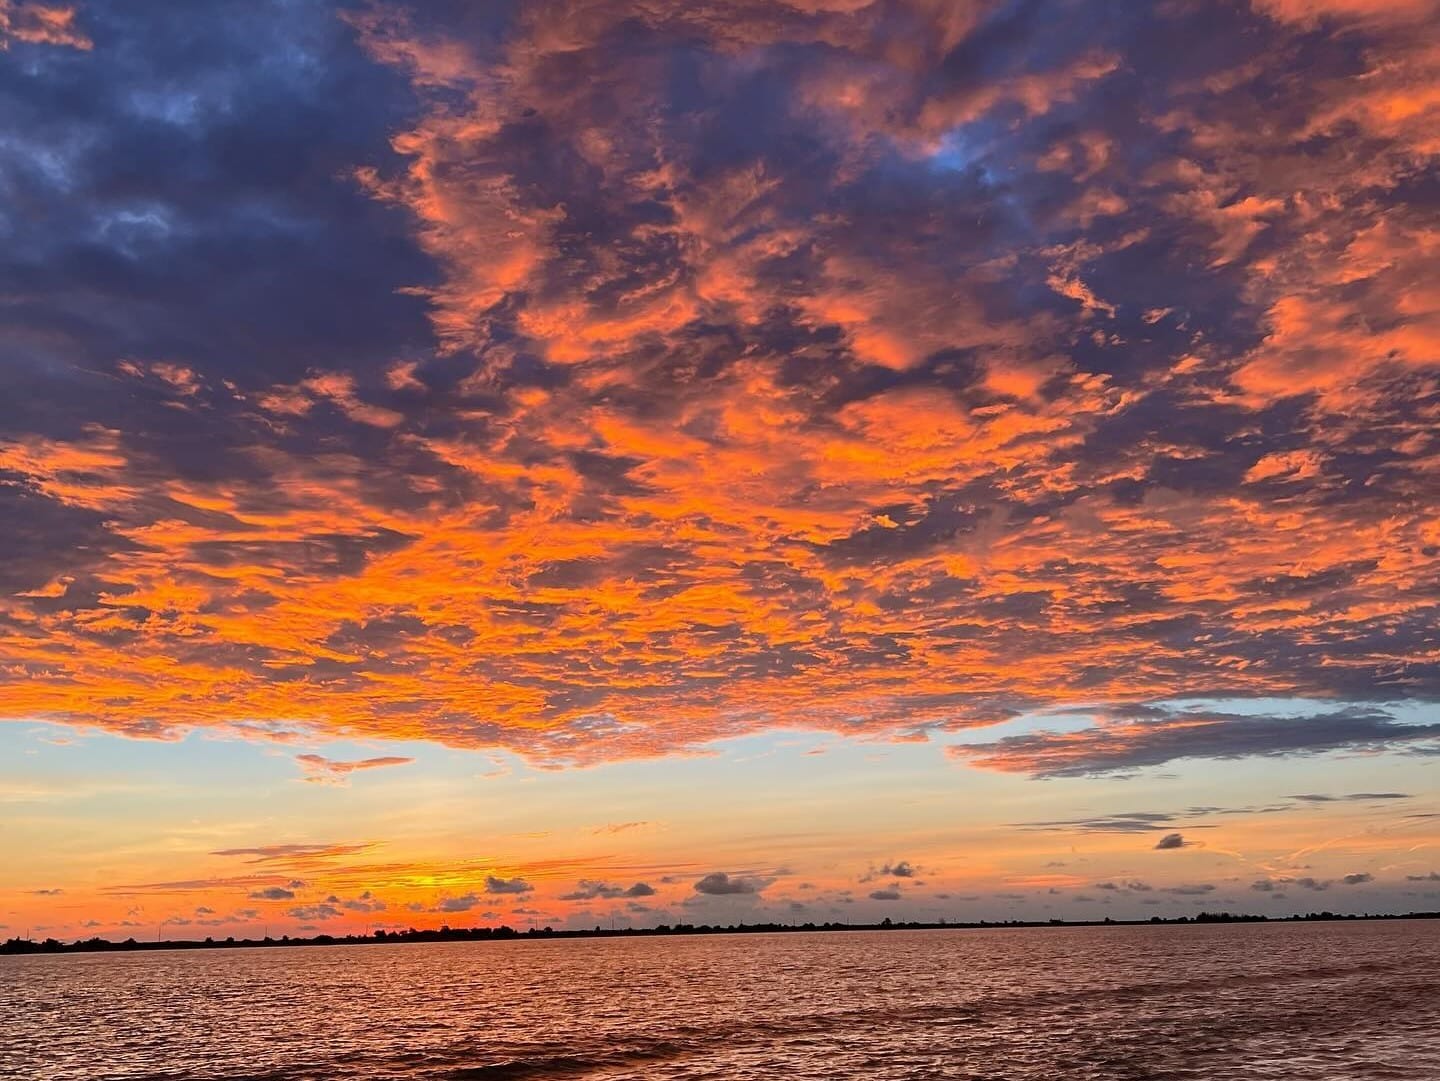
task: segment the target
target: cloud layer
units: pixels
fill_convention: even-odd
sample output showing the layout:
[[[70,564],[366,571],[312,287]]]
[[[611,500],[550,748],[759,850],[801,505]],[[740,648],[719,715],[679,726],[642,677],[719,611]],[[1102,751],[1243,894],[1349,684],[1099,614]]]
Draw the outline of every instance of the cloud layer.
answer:
[[[359,735],[503,746],[551,764],[665,753],[775,723],[890,734],[991,724],[1029,708],[1200,695],[1295,695],[1353,701],[1440,700],[1436,487],[1440,313],[1433,183],[1440,47],[1423,32],[1433,4],[1021,5],[775,0],[674,5],[546,0],[462,14],[450,8],[257,4],[221,19],[156,3],[91,3],[75,11],[0,3],[1,102],[13,135],[0,150],[0,188],[26,213],[1,220],[0,515],[18,525],[0,537],[0,676],[8,710],[146,735],[259,719]],[[954,752],[982,767],[1068,776],[1205,756],[1368,747],[1419,735],[1358,706],[1298,721],[1236,717],[1120,719],[1084,736],[1030,735]],[[301,762],[318,777],[375,763]]]

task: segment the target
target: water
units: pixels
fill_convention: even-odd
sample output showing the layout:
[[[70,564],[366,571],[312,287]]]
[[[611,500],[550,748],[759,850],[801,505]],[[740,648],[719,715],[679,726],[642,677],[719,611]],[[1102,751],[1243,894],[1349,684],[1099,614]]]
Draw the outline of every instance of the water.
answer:
[[[1135,927],[815,934],[501,942],[0,958],[0,1077],[36,1081],[247,1080],[255,1081],[564,1079],[971,1079],[975,1081],[1211,1081],[1215,1079],[1337,1081],[1440,1078],[1440,921],[1354,924]]]

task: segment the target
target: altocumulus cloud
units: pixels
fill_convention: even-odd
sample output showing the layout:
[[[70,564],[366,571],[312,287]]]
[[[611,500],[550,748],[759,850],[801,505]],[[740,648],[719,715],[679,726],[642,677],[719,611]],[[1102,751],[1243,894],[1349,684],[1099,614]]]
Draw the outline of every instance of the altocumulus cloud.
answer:
[[[484,5],[484,19],[453,17],[453,4],[239,6],[222,20],[206,4],[4,4],[6,134],[0,168],[17,206],[0,253],[8,389],[0,400],[0,521],[0,592],[28,632],[0,640],[0,688],[13,716],[52,716],[150,739],[282,714],[299,726],[513,751],[549,765],[663,754],[763,726],[803,708],[815,726],[880,735],[984,725],[1068,702],[1164,701],[1184,688],[1355,702],[1440,699],[1440,552],[1432,509],[1436,298],[1433,193],[1415,178],[1435,147],[1428,3],[1004,4],[588,0],[582,19],[532,3]],[[1049,777],[1125,771],[1176,760],[1414,746],[1438,733],[1359,709],[1302,719],[1114,714],[1086,734],[1029,734],[950,752],[978,767]],[[316,758],[306,776],[338,782],[364,765]],[[655,581],[706,581],[654,602]]]

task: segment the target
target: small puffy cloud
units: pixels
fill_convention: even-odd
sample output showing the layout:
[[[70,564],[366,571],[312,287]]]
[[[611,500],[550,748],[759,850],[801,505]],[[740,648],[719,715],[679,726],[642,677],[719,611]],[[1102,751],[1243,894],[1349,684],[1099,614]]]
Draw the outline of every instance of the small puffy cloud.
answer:
[[[340,910],[328,903],[320,903],[315,905],[298,906],[287,910],[287,914],[295,918],[307,921],[325,921],[340,918],[342,914]]]
[[[284,887],[274,886],[253,891],[247,896],[252,900],[276,901],[293,900],[296,895],[294,891]]]
[[[1416,882],[1440,882],[1440,872],[1433,871],[1429,873],[1421,875],[1406,875],[1407,881]]]
[[[1184,896],[1197,896],[1212,893],[1216,888],[1213,884],[1190,884],[1163,888],[1161,892]]]
[[[523,894],[533,891],[534,887],[520,877],[509,879],[488,875],[485,881],[485,893],[490,894]]]
[[[575,901],[583,901],[647,895],[631,893],[624,887],[600,880],[580,879],[575,890],[561,896],[560,900]],[[632,889],[640,888],[643,884],[637,883]],[[646,890],[653,894],[653,889],[645,886]]]
[[[892,887],[873,890],[868,895],[871,900],[882,901],[897,901],[901,899],[901,894],[898,888]]]
[[[1341,882],[1346,885],[1357,885],[1371,882],[1375,880],[1372,874],[1364,872],[1359,872],[1355,873],[1347,874],[1342,877]]]
[[[898,878],[913,879],[919,871],[909,860],[887,861],[878,869],[873,867],[858,881],[867,882],[882,878]]]
[[[386,904],[374,895],[371,891],[367,890],[355,898],[345,899],[333,903],[338,903],[342,909],[355,912],[370,913],[386,911]]]
[[[444,898],[439,901],[433,911],[444,913],[453,913],[469,911],[481,903],[480,897],[472,892],[460,896]]]
[[[693,885],[697,893],[714,896],[750,894],[759,894],[774,880],[751,876],[732,876],[725,872],[714,872],[704,876]]]
[[[42,888],[29,891],[30,894],[36,896],[59,896],[63,894],[63,889],[59,888]]]
[[[1174,832],[1166,835],[1159,840],[1153,847],[1157,850],[1167,850],[1178,849],[1186,847],[1187,843],[1181,833]]]

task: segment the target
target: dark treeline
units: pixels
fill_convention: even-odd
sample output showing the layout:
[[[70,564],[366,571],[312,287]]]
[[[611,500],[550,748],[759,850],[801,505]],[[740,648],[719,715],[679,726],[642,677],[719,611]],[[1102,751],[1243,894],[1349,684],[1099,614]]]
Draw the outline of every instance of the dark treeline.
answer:
[[[897,922],[887,919],[877,924],[852,924],[835,922],[792,924],[768,923],[724,925],[692,924],[661,925],[654,928],[556,930],[550,927],[520,931],[508,926],[389,931],[379,929],[372,934],[335,936],[322,934],[307,938],[284,936],[278,938],[139,941],[133,938],[118,942],[96,937],[66,943],[50,937],[42,941],[13,938],[0,945],[0,954],[18,954],[126,951],[369,945],[379,944],[540,939],[668,937],[693,935],[864,931],[1173,925],[1241,923],[1281,923],[1423,919],[1440,919],[1440,912],[1418,912],[1390,915],[1344,915],[1325,911],[1285,917],[1208,912],[1171,918],[1153,917],[1141,920],[1077,920],[949,922]]]

